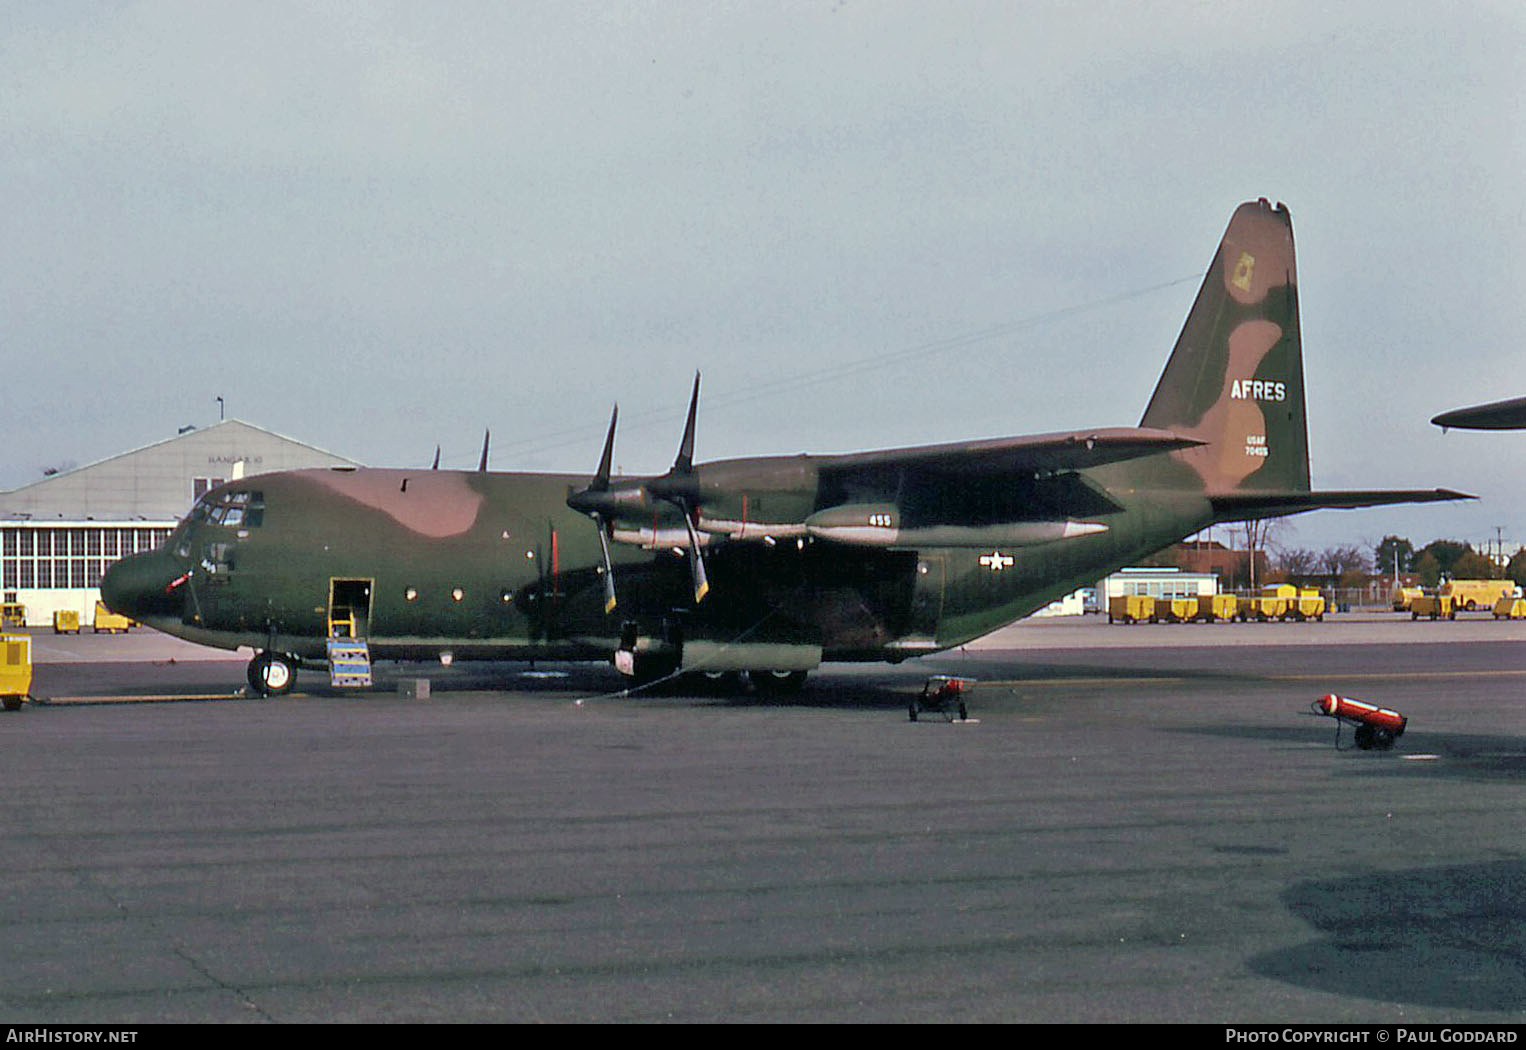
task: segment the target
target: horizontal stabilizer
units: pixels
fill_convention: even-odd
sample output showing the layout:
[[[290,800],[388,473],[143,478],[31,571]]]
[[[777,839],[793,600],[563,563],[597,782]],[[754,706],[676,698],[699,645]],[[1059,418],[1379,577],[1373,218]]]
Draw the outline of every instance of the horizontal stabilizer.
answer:
[[[1516,398],[1493,403],[1450,411],[1434,417],[1430,422],[1443,428],[1478,429],[1497,430],[1526,428],[1526,398]]]
[[[888,466],[913,468],[956,475],[971,475],[1078,470],[1199,446],[1205,442],[1165,430],[1149,428],[1111,428],[983,440],[810,458],[823,469]]]
[[[1427,490],[1341,490],[1319,491],[1243,491],[1209,495],[1217,519],[1222,522],[1248,520],[1280,516],[1318,509],[1351,509],[1392,504],[1432,502],[1473,499],[1478,497],[1446,489]]]

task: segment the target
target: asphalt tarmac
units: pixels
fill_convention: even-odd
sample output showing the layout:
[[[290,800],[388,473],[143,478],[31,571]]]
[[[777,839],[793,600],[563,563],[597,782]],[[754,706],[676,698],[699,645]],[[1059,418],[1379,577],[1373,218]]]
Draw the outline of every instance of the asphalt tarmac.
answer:
[[[1335,617],[1323,624],[1112,626],[1096,621],[1020,625],[968,650],[898,666],[827,667],[794,699],[678,693],[621,699],[612,669],[580,666],[388,667],[372,693],[334,696],[305,671],[295,697],[239,699],[244,661],[152,636],[58,638],[38,633],[34,695],[55,700],[0,715],[7,797],[0,828],[7,885],[0,914],[0,1017],[11,1023],[386,1021],[1007,1021],[1424,1023],[1526,1022],[1526,623]],[[1331,690],[1401,711],[1410,724],[1391,752],[1360,751],[1309,703]],[[978,677],[967,723],[907,718],[907,702],[935,672]],[[399,697],[399,677],[429,676],[430,700]],[[160,696],[203,697],[180,702],[119,702]]]

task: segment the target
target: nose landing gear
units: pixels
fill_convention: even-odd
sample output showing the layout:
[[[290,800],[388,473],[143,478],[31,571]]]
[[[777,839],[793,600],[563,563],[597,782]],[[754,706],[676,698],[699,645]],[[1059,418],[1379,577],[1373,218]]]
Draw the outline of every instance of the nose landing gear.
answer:
[[[297,659],[287,654],[263,650],[251,660],[247,669],[248,681],[252,694],[265,697],[283,695],[290,692],[296,680]]]

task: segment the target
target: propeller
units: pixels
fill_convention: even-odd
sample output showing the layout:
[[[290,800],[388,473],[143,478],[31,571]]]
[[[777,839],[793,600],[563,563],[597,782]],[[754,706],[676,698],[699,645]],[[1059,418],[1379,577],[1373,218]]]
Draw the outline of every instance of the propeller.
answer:
[[[673,465],[666,474],[649,482],[647,488],[650,493],[677,506],[683,515],[689,541],[689,557],[695,603],[700,603],[709,592],[709,585],[694,519],[698,511],[699,495],[698,478],[693,469],[693,457],[700,378],[700,373],[696,372],[683,436]]]
[[[588,515],[595,523],[601,547],[606,614],[613,611],[617,602],[609,543],[610,520],[606,513],[610,510],[609,489],[613,444],[618,416],[618,404],[613,410],[600,462],[592,482],[582,491],[569,495],[567,502],[570,507]]]
[[[697,476],[692,467],[700,376],[696,373],[684,433],[673,466],[663,475],[638,486],[611,487],[610,480],[613,444],[618,416],[618,406],[614,408],[597,472],[587,487],[568,496],[566,505],[593,519],[599,532],[605,581],[606,613],[615,609],[616,597],[609,545],[613,524],[622,514],[650,510],[649,495],[673,504],[683,514],[688,540],[688,554],[695,602],[699,604],[709,592],[709,583],[695,523],[700,496]]]

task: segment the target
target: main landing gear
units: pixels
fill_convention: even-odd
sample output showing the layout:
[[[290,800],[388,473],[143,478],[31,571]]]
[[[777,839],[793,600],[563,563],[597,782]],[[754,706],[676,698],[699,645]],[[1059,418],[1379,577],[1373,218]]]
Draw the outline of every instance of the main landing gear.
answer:
[[[283,695],[290,692],[295,683],[298,662],[296,658],[288,654],[263,650],[251,660],[247,669],[247,678],[252,694],[265,697]]]
[[[803,670],[790,671],[754,670],[747,673],[750,684],[755,692],[765,695],[794,695],[802,691],[807,678],[807,672]]]

